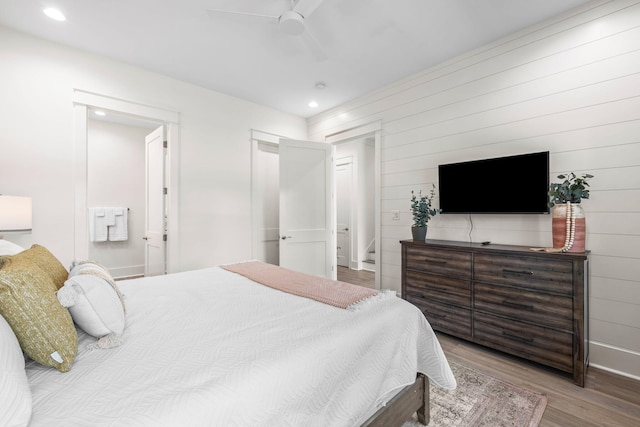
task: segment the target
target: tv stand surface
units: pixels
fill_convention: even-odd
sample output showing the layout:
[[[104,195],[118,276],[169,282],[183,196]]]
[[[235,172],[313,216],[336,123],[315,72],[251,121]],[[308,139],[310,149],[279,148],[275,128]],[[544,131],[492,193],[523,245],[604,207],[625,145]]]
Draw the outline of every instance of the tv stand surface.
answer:
[[[588,253],[552,253],[533,251],[527,247],[510,245],[473,243],[441,240],[428,240],[424,242],[402,241],[402,297],[422,310],[433,329],[571,373],[576,384],[584,387],[588,356]]]

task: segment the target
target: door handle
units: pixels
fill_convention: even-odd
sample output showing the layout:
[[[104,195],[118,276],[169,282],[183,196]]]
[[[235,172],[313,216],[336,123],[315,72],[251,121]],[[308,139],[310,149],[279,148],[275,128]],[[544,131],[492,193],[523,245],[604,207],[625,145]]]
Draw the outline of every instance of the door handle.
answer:
[[[282,236],[281,239],[283,240],[290,239],[293,237],[289,236]]]
[[[343,231],[349,231],[349,228],[344,228]]]
[[[148,237],[144,236],[146,237],[141,238],[144,240],[148,240]]]

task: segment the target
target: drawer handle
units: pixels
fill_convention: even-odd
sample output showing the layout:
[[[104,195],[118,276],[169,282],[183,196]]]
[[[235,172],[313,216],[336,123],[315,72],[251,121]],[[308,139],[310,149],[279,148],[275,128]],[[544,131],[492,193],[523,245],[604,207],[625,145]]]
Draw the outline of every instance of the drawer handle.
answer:
[[[443,261],[439,260],[436,261],[425,258],[424,262],[437,265],[443,265],[447,264],[447,261]]]
[[[507,300],[503,300],[501,305],[503,305],[514,308],[530,311],[534,311],[534,307],[531,305],[523,304],[519,303],[515,303]]]
[[[511,334],[506,331],[502,331],[502,335],[508,338],[525,343],[529,343],[527,344],[533,343],[534,339],[532,338],[527,338]]]
[[[504,269],[502,270],[504,274],[509,274],[521,276],[532,276],[535,274],[531,271],[521,271],[506,269]]]

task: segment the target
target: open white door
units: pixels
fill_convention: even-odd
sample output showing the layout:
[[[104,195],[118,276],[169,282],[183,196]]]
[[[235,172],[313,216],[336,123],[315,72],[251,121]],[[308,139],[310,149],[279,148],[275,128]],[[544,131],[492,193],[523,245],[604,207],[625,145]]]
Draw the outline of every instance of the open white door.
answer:
[[[166,273],[166,246],[165,239],[166,233],[165,218],[166,214],[165,207],[165,137],[164,126],[161,126],[145,137],[146,155],[146,195],[145,238],[145,276],[161,275]]]
[[[298,141],[281,139],[279,146],[280,212],[280,266],[309,274],[336,279],[336,256],[334,182],[334,146],[330,144],[304,141]]]

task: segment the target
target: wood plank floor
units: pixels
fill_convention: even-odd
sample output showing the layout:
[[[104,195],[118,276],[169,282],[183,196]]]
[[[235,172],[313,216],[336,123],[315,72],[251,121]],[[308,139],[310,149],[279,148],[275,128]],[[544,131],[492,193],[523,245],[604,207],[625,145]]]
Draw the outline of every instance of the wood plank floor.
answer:
[[[496,378],[546,394],[549,401],[539,427],[604,427],[615,426],[626,427],[640,427],[640,382],[592,367],[588,368],[585,388],[574,385],[571,376],[562,372],[514,357],[443,334],[438,333],[439,340],[449,360],[468,366]]]
[[[370,288],[375,288],[375,273],[370,271],[362,270],[353,270],[346,267],[338,266],[337,276],[337,280]]]

